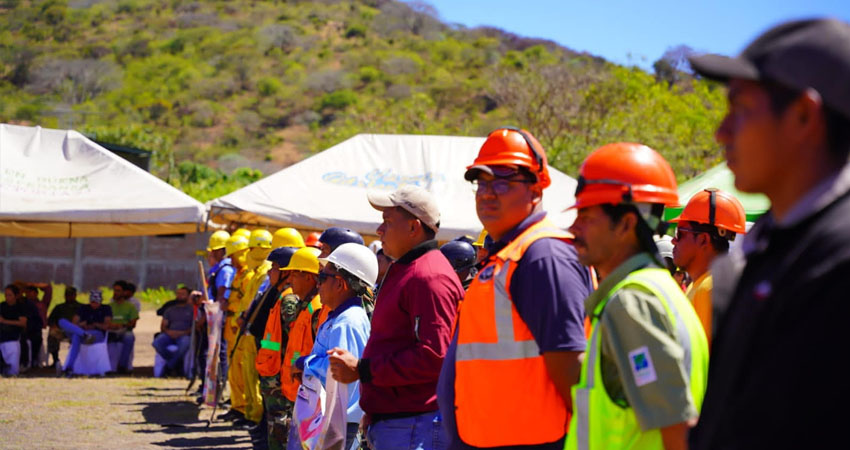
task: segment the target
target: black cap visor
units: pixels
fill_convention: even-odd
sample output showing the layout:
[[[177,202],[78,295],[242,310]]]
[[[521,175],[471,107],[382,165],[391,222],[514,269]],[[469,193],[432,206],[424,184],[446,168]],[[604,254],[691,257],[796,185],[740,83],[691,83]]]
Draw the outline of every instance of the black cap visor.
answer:
[[[755,65],[748,61],[741,59],[712,54],[689,57],[690,64],[696,73],[706,78],[726,83],[731,79],[758,80],[760,78],[758,70]]]

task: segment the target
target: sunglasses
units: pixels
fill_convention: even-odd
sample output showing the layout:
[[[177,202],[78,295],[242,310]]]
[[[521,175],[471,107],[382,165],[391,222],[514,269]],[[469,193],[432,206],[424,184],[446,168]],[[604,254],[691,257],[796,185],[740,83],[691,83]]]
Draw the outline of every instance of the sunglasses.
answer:
[[[687,232],[693,234],[705,233],[705,231],[696,230],[691,228],[679,227],[678,226],[676,233],[676,238],[677,240],[681,240],[685,237],[684,236],[682,232]]]
[[[318,273],[317,279],[317,283],[320,284],[329,279],[338,278],[342,279],[341,278],[338,274],[333,274],[326,272],[323,271]]]
[[[473,191],[474,193],[484,192],[490,189],[495,195],[503,195],[509,192],[511,188],[511,183],[525,183],[530,184],[534,182],[524,178],[498,178],[489,181],[477,179],[471,182]]]

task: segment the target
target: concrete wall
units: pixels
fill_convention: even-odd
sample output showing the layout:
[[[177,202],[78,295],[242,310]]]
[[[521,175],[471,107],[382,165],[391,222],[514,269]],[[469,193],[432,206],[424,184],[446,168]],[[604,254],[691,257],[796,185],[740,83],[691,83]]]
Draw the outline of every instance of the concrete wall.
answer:
[[[179,282],[196,287],[199,283],[196,250],[205,248],[209,234],[196,233],[177,237],[145,236],[141,237],[52,239],[7,237],[0,239],[0,271],[4,285],[15,281],[34,282],[51,282],[74,285],[83,290],[110,285],[116,280],[125,279],[136,284],[139,289],[163,287],[173,289]]]

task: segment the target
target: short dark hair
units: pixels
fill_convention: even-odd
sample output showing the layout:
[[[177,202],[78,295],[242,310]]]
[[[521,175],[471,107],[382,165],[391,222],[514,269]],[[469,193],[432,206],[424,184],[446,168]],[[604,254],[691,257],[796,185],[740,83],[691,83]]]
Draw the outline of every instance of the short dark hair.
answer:
[[[187,292],[191,292],[191,289],[185,285],[181,285],[177,287],[177,290],[186,290]]]
[[[20,288],[14,284],[9,284],[5,286],[5,289],[10,290],[11,290],[16,297],[21,294],[20,289]]]
[[[658,250],[653,237],[657,230],[652,230],[649,225],[642,217],[636,206],[632,204],[622,203],[617,205],[609,204],[604,204],[600,205],[603,212],[610,218],[613,223],[618,223],[626,214],[631,213],[637,217],[637,224],[635,228],[636,237],[639,245],[642,250],[651,254],[657,254]],[[652,204],[651,214],[660,217],[663,212],[663,205],[657,204]],[[666,229],[666,222],[663,227]],[[659,234],[663,234],[662,230]]]
[[[346,283],[353,292],[358,296],[362,296],[367,292],[368,286],[359,278],[355,276],[343,268],[340,267],[334,263],[334,267],[337,271],[340,276]]]
[[[76,295],[77,293],[77,288],[73,286],[67,286],[65,289],[65,293],[67,294],[71,293],[70,294]]]
[[[709,237],[709,241],[714,251],[719,254],[724,254],[729,252],[729,243],[728,236],[721,236],[718,228],[712,225],[689,221],[679,223],[679,226],[684,226],[686,223],[689,228],[695,229],[695,231],[704,233]]]
[[[825,117],[828,151],[837,158],[846,159],[850,153],[850,119],[828,106],[824,105],[822,109]],[[767,80],[760,83],[767,93],[774,115],[778,116],[785,112],[789,106],[801,96],[803,92],[797,89],[788,87],[775,81]]]
[[[419,220],[427,239],[431,240],[435,239],[436,235],[436,230],[432,229],[421,220],[409,211],[401,207],[395,207],[404,215],[410,220]]]
[[[25,286],[25,290],[28,291],[38,291],[38,287],[32,284],[29,284]]]
[[[127,281],[123,280],[118,280],[113,283],[113,288],[114,286],[118,286],[122,289],[126,289],[127,287]]]
[[[124,286],[121,288],[128,291],[131,293],[135,293],[137,288],[136,285],[130,282],[125,282],[125,286]]]

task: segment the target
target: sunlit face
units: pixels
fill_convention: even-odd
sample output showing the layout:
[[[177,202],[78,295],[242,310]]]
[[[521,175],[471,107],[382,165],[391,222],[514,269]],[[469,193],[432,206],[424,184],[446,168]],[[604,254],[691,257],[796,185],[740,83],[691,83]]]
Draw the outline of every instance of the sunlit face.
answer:
[[[122,287],[119,285],[114,285],[113,288],[113,299],[116,300],[120,300],[124,298],[124,293]]]
[[[322,242],[320,242],[320,248],[321,252],[319,256],[317,257],[321,258],[325,258],[331,254],[332,250],[332,249],[330,245],[326,243]]]
[[[321,281],[318,285],[318,292],[322,299],[322,303],[334,307],[345,300],[346,287],[344,282],[339,275],[338,271],[334,268],[332,264],[326,264],[322,269],[318,277]]]
[[[399,208],[387,208],[382,211],[383,221],[376,231],[376,234],[380,237],[384,253],[392,258],[397,259],[403,256],[410,243],[414,219]]]
[[[673,251],[673,261],[676,266],[687,270],[691,265],[699,249],[699,233],[694,231],[690,228],[691,224],[688,222],[680,222],[676,235],[672,241],[674,246]]]
[[[316,286],[317,280],[317,276],[311,273],[302,271],[289,271],[289,282],[294,292],[304,295],[313,290]]]
[[[729,82],[728,97],[728,111],[716,132],[716,138],[724,147],[728,167],[735,176],[735,188],[745,192],[767,192],[788,168],[789,158],[793,152],[783,134],[782,118],[775,115],[771,108],[771,102],[767,91],[758,82],[739,80],[733,80]]]
[[[514,228],[533,211],[535,196],[539,195],[539,189],[531,184],[518,173],[500,178],[480,170],[476,179],[478,186],[476,190],[476,212],[481,222],[489,234],[500,237]],[[493,183],[499,183],[506,192],[497,192],[498,188]]]
[[[592,206],[579,209],[575,220],[569,231],[575,236],[574,245],[579,261],[586,266],[598,266],[611,258],[617,252],[614,231],[614,225],[609,216],[605,214],[601,206]]]

